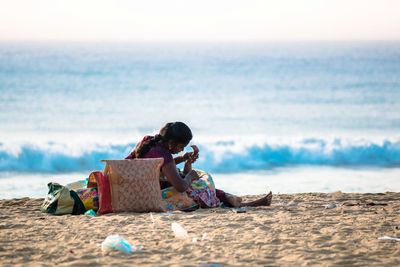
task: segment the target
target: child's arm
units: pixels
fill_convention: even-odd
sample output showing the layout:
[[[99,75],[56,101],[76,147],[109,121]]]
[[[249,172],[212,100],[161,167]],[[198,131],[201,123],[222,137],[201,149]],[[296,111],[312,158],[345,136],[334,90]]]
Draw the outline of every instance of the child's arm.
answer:
[[[181,164],[179,163],[185,162],[190,159],[192,162],[193,163],[197,160],[199,152],[199,150],[197,146],[195,145],[190,146],[193,148],[193,152],[187,152],[184,154],[180,156],[175,157],[174,160],[176,165]]]
[[[190,156],[191,152],[188,152],[180,156],[175,157],[174,160],[176,165],[177,165],[181,163],[186,161]]]
[[[183,173],[185,174],[189,173],[192,169],[192,163],[194,163],[198,158],[199,154],[199,150],[197,146],[193,145],[192,144],[193,151],[192,153],[188,153],[190,154],[188,158],[185,162],[184,169],[183,168]]]
[[[192,169],[192,164],[190,160],[187,160],[185,163],[183,171],[184,176],[185,175],[191,171]]]

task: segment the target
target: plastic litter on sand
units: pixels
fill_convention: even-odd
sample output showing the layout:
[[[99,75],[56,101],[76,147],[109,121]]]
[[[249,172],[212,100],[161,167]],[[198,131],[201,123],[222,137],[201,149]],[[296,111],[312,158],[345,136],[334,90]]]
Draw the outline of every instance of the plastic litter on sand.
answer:
[[[237,208],[233,208],[232,211],[236,213],[246,213],[246,211],[247,211],[245,207],[241,207]]]
[[[203,241],[206,240],[211,240],[207,233],[203,233],[201,240]]]
[[[91,217],[95,217],[96,216],[96,212],[92,209],[91,209],[87,211],[83,214]]]
[[[155,220],[153,215],[154,214],[150,213],[150,218],[153,224],[155,224]]]
[[[106,239],[102,242],[101,247],[103,253],[105,253],[113,251],[120,251],[129,254],[136,251],[144,249],[142,248],[144,247],[140,245],[138,246],[134,246],[130,244],[127,240],[117,234],[115,235],[110,235],[106,237]]]
[[[185,239],[189,237],[187,231],[178,223],[174,222],[171,224],[171,228],[174,233],[176,238],[178,238]]]
[[[333,209],[338,207],[338,205],[334,203],[330,203],[326,205],[324,205],[325,209]]]
[[[382,240],[389,240],[396,241],[400,241],[400,238],[396,237],[382,236],[384,237],[380,237],[377,239]]]

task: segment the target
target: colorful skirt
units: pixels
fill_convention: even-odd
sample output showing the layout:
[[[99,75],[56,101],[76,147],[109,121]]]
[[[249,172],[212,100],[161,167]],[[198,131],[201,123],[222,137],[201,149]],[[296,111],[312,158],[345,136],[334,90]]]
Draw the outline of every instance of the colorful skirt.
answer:
[[[184,192],[179,192],[172,187],[165,188],[161,192],[164,203],[163,203],[165,210],[169,211],[182,210],[190,210],[199,207],[206,208],[210,208],[219,207],[221,203],[220,202],[216,195],[215,185],[212,178],[210,174],[200,170],[194,170],[198,173],[199,179],[192,182],[189,188]]]

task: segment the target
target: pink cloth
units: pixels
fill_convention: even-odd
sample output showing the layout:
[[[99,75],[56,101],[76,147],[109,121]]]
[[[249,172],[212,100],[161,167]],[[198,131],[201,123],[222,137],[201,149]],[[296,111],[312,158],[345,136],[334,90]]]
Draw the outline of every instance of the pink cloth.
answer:
[[[164,160],[163,164],[161,168],[163,167],[174,160],[172,154],[165,148],[160,144],[158,144],[153,147],[145,154],[144,158],[163,158]],[[137,147],[124,159],[133,159],[137,156],[135,156],[136,148],[139,146],[135,146]],[[154,138],[151,136],[145,136],[139,144],[140,147],[143,143],[150,141],[151,138]]]

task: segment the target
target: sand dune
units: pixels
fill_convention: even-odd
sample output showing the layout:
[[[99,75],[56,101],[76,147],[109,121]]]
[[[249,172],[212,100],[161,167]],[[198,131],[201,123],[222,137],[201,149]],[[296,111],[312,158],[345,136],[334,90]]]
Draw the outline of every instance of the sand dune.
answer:
[[[41,213],[39,209],[43,199],[24,199],[0,200],[0,265],[77,265],[82,266],[107,265],[198,266],[209,266],[216,263],[225,266],[297,266],[301,265],[336,266],[400,266],[400,242],[396,241],[377,239],[383,236],[400,237],[400,193],[364,194],[346,194],[336,192],[331,194],[313,193],[284,195],[275,195],[272,207],[248,208],[246,213],[236,213],[229,209],[204,209],[189,213],[180,212],[143,214],[131,213],[112,214],[96,217],[66,215],[62,216],[54,216]],[[143,244],[144,249],[129,255],[121,253],[102,254],[100,244],[109,234],[118,234],[124,237],[133,245]],[[171,229],[171,222],[177,222],[188,231],[189,239],[176,239]],[[333,204],[334,208],[324,208],[329,204]],[[253,199],[257,196],[247,196],[246,199]]]

